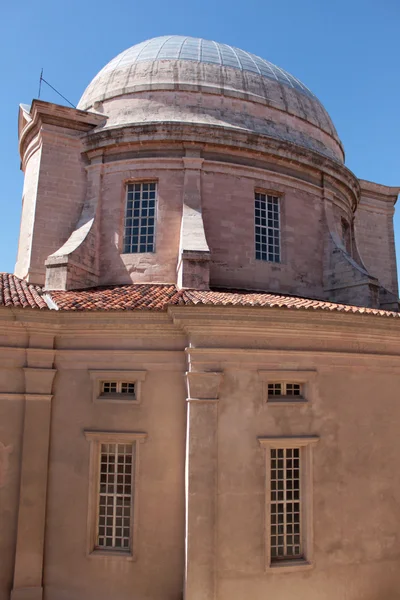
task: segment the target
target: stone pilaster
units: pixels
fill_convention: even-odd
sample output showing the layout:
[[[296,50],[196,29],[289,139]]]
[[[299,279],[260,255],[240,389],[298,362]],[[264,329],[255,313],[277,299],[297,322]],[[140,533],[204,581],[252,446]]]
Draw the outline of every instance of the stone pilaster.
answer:
[[[213,600],[216,596],[216,546],[215,541],[216,531],[217,495],[217,436],[218,414],[218,396],[222,373],[218,372],[188,372],[186,376],[188,393],[186,465],[186,546],[185,569],[185,600]]]
[[[210,253],[205,234],[201,206],[201,171],[203,160],[198,156],[187,156],[183,158],[184,174],[183,208],[180,240],[180,252],[178,264],[178,286],[185,288],[209,289],[209,269]]]
[[[85,202],[78,222],[74,230],[64,245],[46,259],[46,279],[45,286],[46,290],[67,290],[90,287],[98,285],[99,269],[99,235],[98,230],[103,164],[102,152],[92,156],[90,165],[86,168],[87,174],[87,192]]]
[[[18,523],[12,600],[41,600],[43,595],[43,562],[48,466],[52,389],[53,380],[56,371],[52,368],[54,353],[51,348],[46,349],[42,347],[39,352],[32,348],[27,349],[27,366],[24,370],[25,380],[25,409],[23,435]],[[49,341],[46,337],[45,346]]]

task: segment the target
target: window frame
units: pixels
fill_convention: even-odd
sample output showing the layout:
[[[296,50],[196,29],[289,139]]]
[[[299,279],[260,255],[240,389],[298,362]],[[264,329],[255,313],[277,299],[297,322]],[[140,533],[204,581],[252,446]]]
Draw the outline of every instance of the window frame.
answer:
[[[307,404],[314,399],[315,393],[315,387],[317,374],[317,370],[260,370],[258,373],[262,383],[263,402],[269,405],[283,406],[287,405],[291,406]],[[302,385],[301,396],[292,395],[276,396],[268,394],[268,385],[274,383],[293,384],[293,383]]]
[[[254,261],[262,263],[266,263],[277,266],[284,264],[283,255],[283,251],[282,230],[284,210],[283,201],[284,194],[275,190],[269,190],[257,187],[254,189],[253,208],[253,215],[254,247]],[[256,258],[256,234],[256,208],[255,204],[256,200],[256,194],[261,194],[267,197],[269,196],[278,199],[279,219],[279,261],[270,260],[270,259],[265,260],[261,258]],[[266,229],[268,229],[268,225],[267,223]]]
[[[110,402],[136,406],[140,405],[142,400],[142,382],[146,379],[147,371],[141,370],[88,370],[92,384],[92,401],[102,403]],[[107,394],[102,393],[102,383],[107,381],[121,383],[126,382],[135,384],[135,395],[120,392]]]
[[[259,437],[258,441],[265,453],[265,570],[275,572],[281,570],[285,572],[301,570],[307,570],[313,568],[313,446],[319,442],[319,436],[280,436],[276,437]],[[303,550],[303,558],[296,557],[273,561],[271,555],[271,449],[300,448],[300,508],[301,514],[300,527],[301,543]]]
[[[123,196],[122,229],[120,253],[127,256],[132,256],[146,254],[152,254],[156,253],[156,241],[158,213],[158,196],[159,182],[157,178],[148,178],[144,179],[128,179],[123,182]],[[125,238],[126,224],[128,205],[127,207],[128,199],[128,185],[142,185],[144,184],[155,184],[155,205],[154,218],[153,249],[150,251],[140,252],[139,250],[136,252],[125,252]]]
[[[120,432],[84,430],[85,439],[90,442],[89,485],[87,531],[87,557],[100,557],[137,560],[137,536],[139,508],[138,503],[139,489],[139,463],[140,455],[139,446],[147,439],[147,432]],[[101,444],[134,444],[134,459],[132,463],[134,470],[132,482],[131,518],[130,529],[130,538],[131,542],[129,550],[112,548],[108,549],[96,547],[99,515],[100,456],[101,452]]]

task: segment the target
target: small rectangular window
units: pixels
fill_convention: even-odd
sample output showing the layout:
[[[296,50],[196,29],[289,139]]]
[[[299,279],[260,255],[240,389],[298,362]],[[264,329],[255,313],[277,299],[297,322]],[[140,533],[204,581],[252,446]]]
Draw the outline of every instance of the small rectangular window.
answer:
[[[123,253],[147,253],[155,251],[155,233],[157,184],[153,182],[145,183],[132,183],[127,185],[126,211],[125,213],[124,230]]]
[[[292,383],[281,382],[277,383],[268,383],[268,399],[288,398],[293,397],[294,400],[303,398],[302,389],[302,384],[298,383]]]
[[[102,443],[100,450],[100,472],[98,498],[98,512],[97,535],[95,548],[105,550],[131,551],[131,539],[133,503],[134,453],[135,444],[109,443]]]
[[[301,515],[301,473],[300,448],[271,448],[271,502],[270,525],[270,552],[272,563],[282,560],[304,559],[301,533],[302,522]]]
[[[129,403],[133,406],[139,406],[142,398],[142,385],[146,376],[146,371],[120,370],[90,370],[89,374],[92,381],[92,401],[104,403],[108,402],[117,403]]]
[[[255,192],[255,256],[257,260],[279,263],[281,259],[280,238],[280,198],[276,196],[270,195],[260,192]]]
[[[106,396],[110,394],[124,394],[128,395],[135,397],[135,382],[111,381],[103,381],[101,385],[101,396]]]

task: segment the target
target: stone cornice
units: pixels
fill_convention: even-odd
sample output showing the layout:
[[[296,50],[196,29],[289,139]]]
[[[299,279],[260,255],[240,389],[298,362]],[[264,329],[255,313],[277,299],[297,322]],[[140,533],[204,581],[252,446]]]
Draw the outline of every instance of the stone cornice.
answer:
[[[345,330],[350,331],[351,327],[360,332],[376,332],[378,336],[383,331],[387,333],[394,331],[393,336],[398,336],[397,330],[400,326],[400,319],[396,317],[392,318],[376,315],[345,312],[331,312],[320,310],[297,309],[257,307],[209,306],[169,306],[168,310],[174,322],[179,325],[186,331],[190,331],[194,328],[205,331],[209,330],[212,326],[213,330],[236,327],[236,331],[245,330],[249,331],[258,330],[263,327],[271,331],[271,327],[295,333],[300,328],[314,332],[316,326],[322,328],[331,327],[333,331]]]
[[[25,150],[30,141],[40,130],[43,124],[54,125],[60,128],[72,130],[79,133],[86,132],[105,122],[107,117],[99,113],[83,111],[78,109],[63,106],[35,99],[32,103],[29,115],[30,119],[20,132],[19,145],[20,154],[22,161],[24,156]]]
[[[245,132],[239,129],[227,129],[221,126],[189,123],[172,123],[162,122],[127,126],[88,133],[83,140],[87,152],[100,148],[109,149],[114,149],[118,142],[118,148],[123,151],[124,146],[149,144],[159,149],[160,145],[172,142],[179,146],[186,142],[192,142],[201,145],[213,146],[217,148],[221,146],[228,151],[241,149],[250,152],[257,152],[258,155],[271,156],[290,163],[324,172],[338,180],[348,188],[357,205],[360,194],[360,189],[358,180],[352,172],[345,166],[313,150],[304,148],[291,142],[280,140],[260,134]]]
[[[361,194],[363,198],[368,199],[373,202],[377,200],[387,203],[393,206],[396,202],[399,194],[400,194],[400,187],[395,187],[387,186],[380,184],[360,179],[359,182],[360,182]]]
[[[400,373],[400,354],[374,353],[365,353],[361,350],[346,351],[342,350],[328,350],[296,348],[279,349],[273,348],[264,349],[256,348],[240,348],[203,348],[189,349],[191,364],[195,365],[197,369],[218,369],[222,371],[225,367],[238,368],[259,372],[268,369],[278,369],[304,370],[306,365],[308,371],[317,361],[318,365],[318,371],[340,368],[375,370],[379,372]]]

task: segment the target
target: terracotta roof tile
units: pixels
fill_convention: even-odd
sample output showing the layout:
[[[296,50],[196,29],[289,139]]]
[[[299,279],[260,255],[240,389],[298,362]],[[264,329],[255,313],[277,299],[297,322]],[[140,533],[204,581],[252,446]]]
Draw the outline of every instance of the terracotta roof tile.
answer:
[[[0,306],[24,308],[31,308],[46,309],[48,308],[46,303],[42,297],[42,292],[40,287],[28,283],[11,274],[5,273],[0,273]]]
[[[79,291],[51,292],[51,297],[59,309],[68,311],[123,310],[166,310],[168,306],[175,305],[196,306],[194,305],[260,307],[331,311],[347,313],[375,315],[389,317],[400,317],[400,313],[377,309],[360,307],[298,297],[287,296],[258,292],[214,290],[210,291],[190,290],[177,290],[174,285],[151,284],[132,284],[128,285],[105,287]]]
[[[111,311],[118,310],[166,310],[168,305],[175,305],[180,303],[180,297],[182,293],[178,291],[174,285],[129,284],[131,285],[100,287],[86,290],[74,291],[56,291],[49,293],[52,299],[60,310],[77,311],[88,310],[92,311],[97,310]]]
[[[193,290],[178,290],[175,285],[157,284],[128,284],[130,285],[107,286],[84,290],[47,292],[50,307],[54,303],[55,307],[62,311],[123,311],[140,310],[165,311],[168,306],[230,306],[280,308],[323,311],[375,315],[386,317],[399,318],[400,313],[376,309],[341,304],[320,300],[258,292],[213,290],[209,291]],[[0,306],[10,307],[48,309],[42,289],[11,274],[0,273]]]

